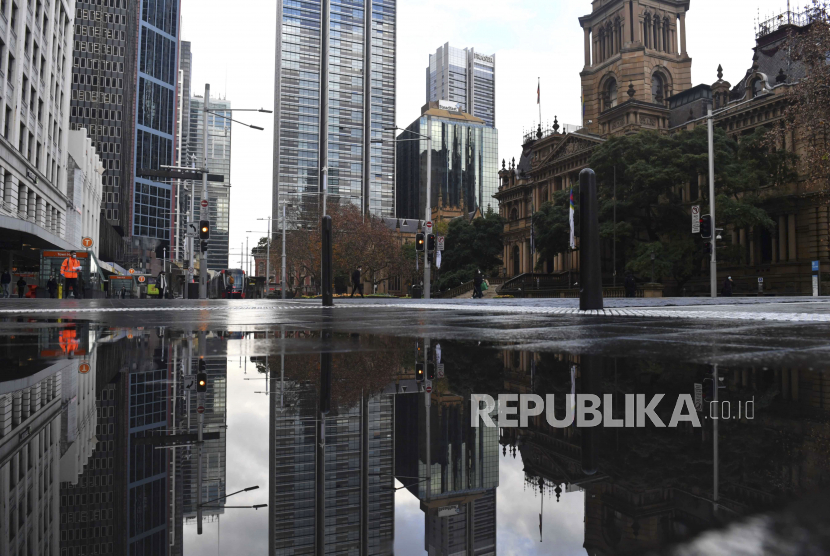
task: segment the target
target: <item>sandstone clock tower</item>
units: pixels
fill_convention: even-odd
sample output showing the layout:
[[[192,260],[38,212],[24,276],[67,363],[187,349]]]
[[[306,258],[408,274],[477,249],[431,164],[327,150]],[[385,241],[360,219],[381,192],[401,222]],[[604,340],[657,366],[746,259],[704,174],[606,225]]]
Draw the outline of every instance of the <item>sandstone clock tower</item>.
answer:
[[[691,59],[686,50],[685,17],[691,0],[592,0],[592,13],[578,19],[584,31],[585,66],[581,73],[583,108],[583,126],[587,131],[605,136],[624,134],[645,129],[663,130],[668,128],[669,103],[666,98],[691,87]]]

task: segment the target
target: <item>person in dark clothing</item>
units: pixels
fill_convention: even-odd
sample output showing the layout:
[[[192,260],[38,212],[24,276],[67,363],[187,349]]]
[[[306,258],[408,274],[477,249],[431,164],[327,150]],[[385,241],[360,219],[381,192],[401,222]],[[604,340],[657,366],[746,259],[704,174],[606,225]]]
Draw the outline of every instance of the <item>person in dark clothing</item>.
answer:
[[[474,278],[474,287],[473,298],[483,298],[483,294],[481,289],[483,281],[483,276],[480,270],[477,269]]]
[[[636,281],[631,273],[626,273],[624,281],[624,285],[625,293],[626,297],[631,298],[636,297]]]
[[[10,298],[10,286],[12,279],[11,275],[8,270],[4,270],[1,278],[0,276],[0,286],[2,286],[2,292],[0,295],[5,298]]]
[[[47,288],[49,295],[51,299],[55,299],[57,295],[57,291],[58,285],[57,281],[54,275],[52,275],[47,283]]]
[[[722,297],[731,297],[733,290],[733,282],[731,276],[730,276],[725,279],[723,284],[722,291]]]
[[[25,293],[26,284],[27,284],[24,278],[20,277],[16,284],[18,289],[18,298],[23,298]]]
[[[165,292],[167,288],[167,280],[166,276],[165,271],[162,270],[157,277],[156,285],[159,291],[158,298],[160,299],[164,299]]]
[[[352,275],[353,290],[350,297],[354,297],[355,292],[359,293],[360,297],[364,297],[363,292],[363,286],[361,280],[361,273],[363,267],[359,266]]]

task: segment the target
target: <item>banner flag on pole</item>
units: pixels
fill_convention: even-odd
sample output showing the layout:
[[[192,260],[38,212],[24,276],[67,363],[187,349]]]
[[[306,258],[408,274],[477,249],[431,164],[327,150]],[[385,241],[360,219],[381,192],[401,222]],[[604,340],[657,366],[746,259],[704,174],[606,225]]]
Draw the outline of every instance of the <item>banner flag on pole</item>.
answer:
[[[575,207],[574,202],[573,191],[572,186],[570,190],[569,213],[570,235],[570,248],[575,250],[575,240],[574,217]]]

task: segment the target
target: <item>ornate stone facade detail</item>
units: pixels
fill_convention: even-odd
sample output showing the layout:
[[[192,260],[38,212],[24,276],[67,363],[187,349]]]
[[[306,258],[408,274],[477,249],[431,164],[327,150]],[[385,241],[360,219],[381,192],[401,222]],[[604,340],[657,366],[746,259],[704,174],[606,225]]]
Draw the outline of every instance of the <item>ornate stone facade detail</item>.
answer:
[[[640,117],[640,123],[643,125],[656,127],[657,123],[654,117],[642,115]]]

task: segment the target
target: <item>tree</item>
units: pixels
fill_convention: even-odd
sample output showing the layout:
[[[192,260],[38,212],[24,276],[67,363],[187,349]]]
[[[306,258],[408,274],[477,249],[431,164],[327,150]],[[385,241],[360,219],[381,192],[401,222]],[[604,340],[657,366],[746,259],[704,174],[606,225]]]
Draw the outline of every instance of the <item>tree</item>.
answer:
[[[537,270],[541,268],[545,261],[551,259],[558,254],[567,251],[570,245],[570,231],[569,202],[570,190],[554,191],[552,196],[553,200],[545,203],[540,208],[533,216],[534,234],[534,244],[536,251],[539,255],[539,261],[536,266]],[[578,199],[578,186],[574,191],[574,200]],[[575,227],[578,223],[578,218],[575,213]]]
[[[769,131],[767,145],[776,148],[791,144],[794,137],[800,144],[800,167],[808,191],[830,193],[830,54],[830,15],[827,3],[814,0],[812,8],[806,8],[812,21],[807,27],[790,29],[781,49],[789,51],[791,66],[787,69],[801,66],[798,72],[805,76],[796,85],[787,91],[788,101],[781,123]],[[786,82],[791,82],[793,77],[784,73],[784,67],[778,75]]]
[[[497,275],[502,264],[504,219],[491,209],[484,216],[470,221],[463,217],[450,220],[445,241],[445,250],[442,255],[442,264],[438,290],[444,290],[472,280],[476,269],[480,269],[484,274]]]

